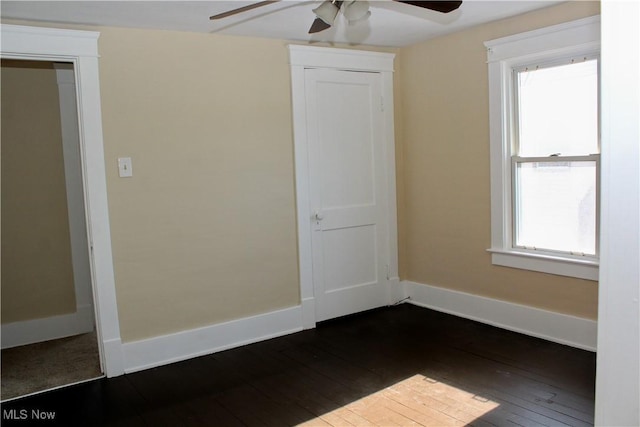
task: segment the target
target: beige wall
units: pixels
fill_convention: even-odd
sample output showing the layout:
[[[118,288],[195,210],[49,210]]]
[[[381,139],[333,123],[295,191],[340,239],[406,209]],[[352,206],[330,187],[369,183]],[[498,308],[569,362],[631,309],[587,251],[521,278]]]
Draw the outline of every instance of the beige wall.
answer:
[[[130,341],[249,316],[299,304],[290,85],[287,50],[283,41],[227,37],[178,32],[99,28],[100,73],[107,180],[118,307],[123,341]],[[133,177],[124,179],[117,176],[116,158],[129,155],[133,160]]]
[[[160,31],[99,28],[100,74],[107,177],[118,308],[124,342],[204,326],[300,304],[298,271],[290,77],[287,45],[285,41]],[[117,178],[116,157],[132,156],[134,176],[128,179]]]
[[[118,307],[122,339],[127,342],[245,317],[299,304],[291,102],[288,57],[285,41],[178,32],[96,27],[74,27],[99,31],[100,74],[107,181]],[[485,251],[489,244],[488,116],[484,40],[595,13],[598,9],[588,4],[571,4],[453,35],[399,51],[395,79],[400,251],[400,264],[403,278],[594,318],[596,287],[594,283],[494,267]],[[117,157],[133,157],[133,178],[117,177]]]
[[[108,190],[118,306],[123,341],[130,341],[263,313],[299,304],[292,114],[288,52],[286,41],[161,31],[99,28],[100,74]],[[117,178],[116,157],[132,156],[134,178]]]
[[[407,233],[401,235],[402,278],[414,281],[593,319],[597,317],[597,283],[593,282],[502,267],[492,266],[490,254],[485,251],[490,245],[489,123],[486,53],[484,41],[563,22],[598,14],[599,2],[571,2],[512,18],[477,27],[402,49],[400,53],[400,79],[402,83],[402,124],[404,135],[401,151],[404,162],[400,177],[404,186],[404,200],[399,211]]]
[[[56,73],[51,63],[2,60],[1,81],[1,123],[1,183],[2,239],[1,262],[2,324],[75,312],[76,308],[69,235],[58,92]]]

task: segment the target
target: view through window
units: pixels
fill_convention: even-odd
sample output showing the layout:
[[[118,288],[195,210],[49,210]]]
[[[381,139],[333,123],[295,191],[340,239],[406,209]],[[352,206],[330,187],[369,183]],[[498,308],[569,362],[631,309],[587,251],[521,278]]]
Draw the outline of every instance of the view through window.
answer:
[[[514,70],[516,94],[515,123],[516,135],[512,160],[514,246],[520,248],[568,253],[575,255],[597,256],[599,148],[599,136],[598,59],[594,57],[571,58],[568,63],[543,66],[527,66]]]

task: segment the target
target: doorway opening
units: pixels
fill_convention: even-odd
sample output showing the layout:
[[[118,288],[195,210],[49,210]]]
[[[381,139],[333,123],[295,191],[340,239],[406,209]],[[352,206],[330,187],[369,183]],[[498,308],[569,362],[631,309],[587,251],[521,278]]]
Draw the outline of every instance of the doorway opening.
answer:
[[[1,185],[2,211],[1,215],[2,265],[2,387],[0,397],[4,400],[103,376],[95,321],[79,137],[74,68],[72,63],[13,59],[2,59],[2,128]]]

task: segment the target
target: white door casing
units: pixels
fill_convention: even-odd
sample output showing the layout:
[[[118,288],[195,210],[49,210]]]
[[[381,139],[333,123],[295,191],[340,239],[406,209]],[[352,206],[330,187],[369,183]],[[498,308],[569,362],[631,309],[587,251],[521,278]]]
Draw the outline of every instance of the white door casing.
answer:
[[[94,314],[89,254],[87,250],[88,246],[86,216],[84,208],[84,195],[81,166],[78,115],[77,111],[75,73],[70,63],[54,63],[57,77],[61,123],[63,152],[71,250],[72,264],[77,312],[86,312],[87,316],[80,316],[81,324],[78,325],[78,330],[84,332],[94,331]]]
[[[312,328],[319,321],[391,303],[402,296],[397,271],[397,243],[392,75],[394,54],[386,53],[290,45],[292,81],[300,276],[303,323],[304,328]]]

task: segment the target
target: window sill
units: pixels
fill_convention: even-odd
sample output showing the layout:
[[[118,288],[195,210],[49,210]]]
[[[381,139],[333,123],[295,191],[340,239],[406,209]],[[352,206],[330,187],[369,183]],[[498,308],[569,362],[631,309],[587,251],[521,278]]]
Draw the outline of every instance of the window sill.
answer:
[[[508,267],[528,270],[595,281],[598,281],[599,275],[599,263],[595,260],[590,260],[574,259],[546,254],[535,254],[521,251],[498,249],[487,249],[492,255],[492,264]]]

